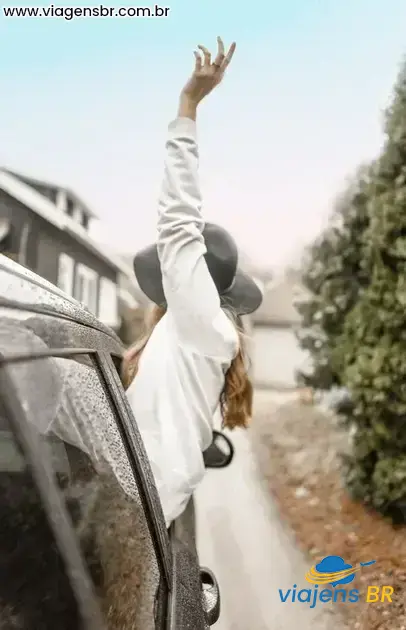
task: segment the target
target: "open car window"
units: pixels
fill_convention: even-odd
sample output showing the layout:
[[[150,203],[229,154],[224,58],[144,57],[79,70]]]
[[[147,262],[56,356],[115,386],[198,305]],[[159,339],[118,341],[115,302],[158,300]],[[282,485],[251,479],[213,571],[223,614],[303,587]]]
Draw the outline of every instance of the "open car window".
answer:
[[[20,564],[13,565],[15,593],[0,586],[1,608],[28,620],[31,613],[47,595],[44,585],[57,583],[70,601],[69,616],[76,614],[75,623],[63,622],[45,611],[41,623],[26,621],[4,629],[39,630],[82,628],[114,630],[145,630],[163,627],[169,584],[146,518],[144,489],[140,488],[121,435],[116,408],[95,353],[75,350],[62,352],[54,351],[30,329],[19,323],[2,320],[0,336],[1,349],[10,349],[9,359],[0,364],[0,397],[3,406],[2,423],[3,456],[1,473],[5,485],[4,496],[11,481],[23,494],[16,514],[30,514],[34,509],[42,513],[41,527],[28,535],[23,525],[19,538],[22,542]],[[54,549],[55,558],[38,565],[24,547],[25,540],[48,558],[50,549]],[[6,576],[11,560],[7,552],[0,557],[1,574]],[[3,495],[4,508],[13,522],[12,507]],[[31,594],[40,589],[39,578],[44,584],[36,599]],[[61,603],[61,617],[66,612],[68,604]],[[58,561],[64,572],[58,574]],[[45,539],[50,542],[42,549]],[[12,354],[20,357],[13,361]]]
[[[74,628],[84,628],[80,607],[62,554],[49,520],[34,476],[8,420],[4,406],[0,402],[0,508],[1,512],[0,529],[0,609],[1,627],[7,630],[17,629],[26,630],[33,630],[37,628],[67,630]]]

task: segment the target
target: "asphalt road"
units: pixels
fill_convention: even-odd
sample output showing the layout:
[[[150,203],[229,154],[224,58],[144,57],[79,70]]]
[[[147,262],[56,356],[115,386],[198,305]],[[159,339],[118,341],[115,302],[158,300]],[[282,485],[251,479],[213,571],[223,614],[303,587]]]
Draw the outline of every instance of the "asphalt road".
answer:
[[[230,435],[234,441],[236,452],[233,463],[224,470],[209,470],[197,494],[197,531],[200,562],[213,570],[220,584],[222,609],[221,618],[214,628],[218,630],[305,630],[341,630],[329,611],[329,605],[319,603],[313,610],[308,603],[282,603],[279,596],[279,589],[287,590],[297,585],[299,589],[306,588],[304,576],[310,565],[295,547],[293,540],[280,521],[277,511],[260,478],[252,452],[249,432],[235,431]],[[265,403],[278,405],[285,397],[261,393],[257,398],[257,405]]]

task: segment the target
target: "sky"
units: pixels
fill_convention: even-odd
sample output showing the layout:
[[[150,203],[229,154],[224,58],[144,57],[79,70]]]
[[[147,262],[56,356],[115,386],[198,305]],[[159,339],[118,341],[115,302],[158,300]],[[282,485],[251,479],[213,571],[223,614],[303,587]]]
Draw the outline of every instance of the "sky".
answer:
[[[229,0],[165,0],[170,10],[168,18],[85,18],[66,21],[61,18],[5,18],[0,13],[0,164],[32,176],[71,187],[101,219],[92,231],[97,238],[119,251],[131,253],[154,240],[157,202],[162,173],[167,124],[175,117],[179,92],[193,69],[193,51],[199,42],[214,49],[218,34],[227,42],[237,41],[237,50],[222,85],[203,102],[198,114],[201,180],[205,219],[225,225],[256,264],[271,268],[297,261],[303,246],[315,237],[325,224],[335,198],[358,165],[374,157],[382,146],[382,112],[388,101],[406,46],[406,2],[402,0],[263,0],[243,4]],[[84,6],[78,2],[61,2],[65,6]],[[30,6],[22,0],[8,6]],[[105,6],[114,6],[114,0],[105,0]],[[135,2],[123,2],[123,6],[136,6]]]

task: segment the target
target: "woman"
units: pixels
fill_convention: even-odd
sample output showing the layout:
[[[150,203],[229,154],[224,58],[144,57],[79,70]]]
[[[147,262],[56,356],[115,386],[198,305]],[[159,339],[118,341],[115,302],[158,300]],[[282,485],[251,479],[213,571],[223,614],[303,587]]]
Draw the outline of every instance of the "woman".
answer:
[[[235,43],[226,56],[223,43],[218,37],[218,53],[212,64],[209,50],[199,45],[202,55],[195,51],[195,71],[181,92],[177,119],[169,125],[164,180],[158,207],[158,243],[138,253],[134,260],[135,273],[141,289],[155,303],[146,336],[128,351],[123,362],[123,378],[131,405],[146,447],[161,500],[167,525],[180,515],[205,472],[202,453],[212,442],[213,416],[220,406],[225,427],[246,426],[252,410],[252,388],[246,371],[243,338],[238,322],[240,315],[253,312],[261,303],[262,295],[254,281],[237,269],[238,253],[234,241],[225,230],[212,224],[205,224],[201,212],[202,203],[198,175],[198,150],[196,138],[196,117],[198,105],[222,80],[234,54]]]

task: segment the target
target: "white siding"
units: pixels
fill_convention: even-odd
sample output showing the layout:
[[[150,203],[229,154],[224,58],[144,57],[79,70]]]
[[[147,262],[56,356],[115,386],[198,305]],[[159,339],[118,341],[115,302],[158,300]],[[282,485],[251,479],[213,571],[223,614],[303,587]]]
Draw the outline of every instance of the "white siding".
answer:
[[[58,275],[57,286],[68,295],[72,297],[73,291],[74,260],[71,257],[64,253],[60,253],[58,263]]]
[[[100,280],[99,307],[99,319],[105,324],[116,329],[120,326],[120,321],[118,309],[118,294],[117,285],[109,279],[102,277]]]
[[[254,328],[253,337],[253,354],[252,358],[254,378],[254,384],[261,387],[278,387],[287,388],[295,386],[295,374],[296,370],[304,368],[307,364],[307,355],[299,346],[293,330],[288,328],[283,328],[259,326]]]

